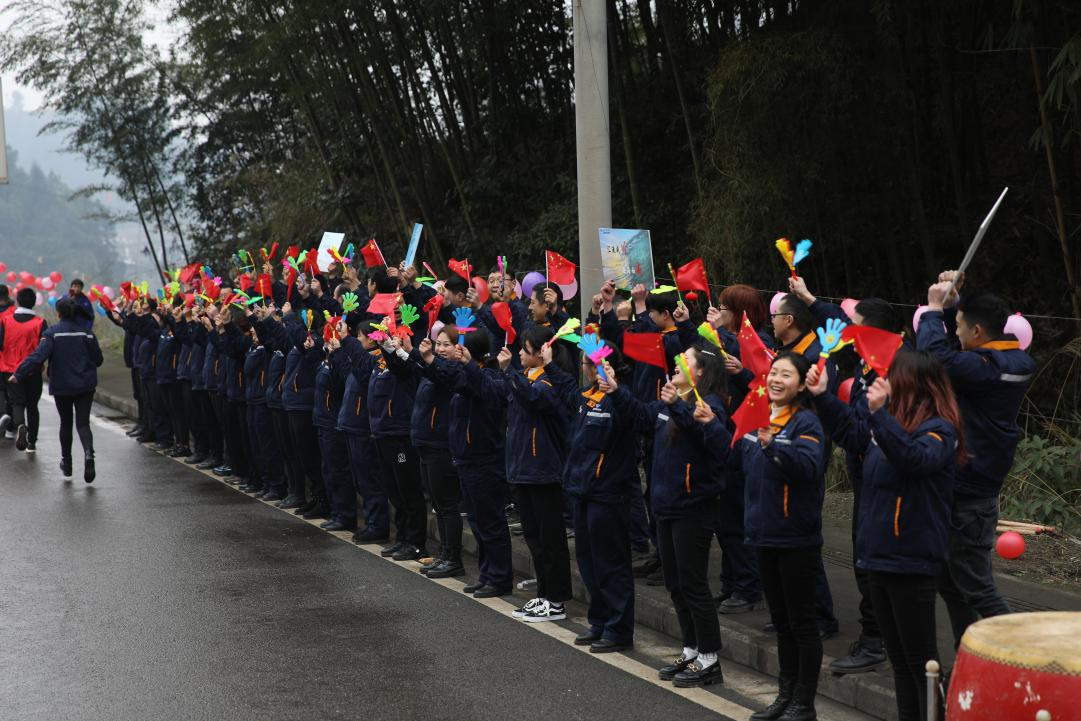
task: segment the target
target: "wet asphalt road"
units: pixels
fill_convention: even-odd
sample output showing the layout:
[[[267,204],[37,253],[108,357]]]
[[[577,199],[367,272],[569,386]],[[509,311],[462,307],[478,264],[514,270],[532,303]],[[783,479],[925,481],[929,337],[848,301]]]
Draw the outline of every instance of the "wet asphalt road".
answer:
[[[55,411],[49,397],[42,398],[43,426],[35,459],[16,452],[9,441],[0,441],[0,719],[186,720],[207,719],[597,719],[716,719],[721,717],[676,695],[638,679],[399,566],[387,562],[134,443],[115,424],[94,419],[99,480],[86,487],[78,460],[74,482],[64,483],[59,470]]]

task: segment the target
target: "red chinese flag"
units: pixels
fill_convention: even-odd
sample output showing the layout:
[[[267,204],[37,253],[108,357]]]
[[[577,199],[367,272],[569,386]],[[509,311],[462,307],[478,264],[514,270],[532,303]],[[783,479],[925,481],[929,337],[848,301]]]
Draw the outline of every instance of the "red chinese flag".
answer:
[[[468,260],[464,260],[460,261],[452,258],[448,261],[448,268],[453,272],[461,277],[469,283],[471,283],[471,277],[472,267],[468,264]]]
[[[306,257],[305,257],[304,270],[312,279],[321,274],[317,264],[318,248],[312,248],[307,253]]]
[[[371,268],[385,266],[386,264],[380,249],[374,238],[370,239],[361,247],[360,251],[364,260],[366,267]]]
[[[771,405],[764,381],[757,379],[751,382],[750,391],[740,406],[733,414],[731,418],[735,426],[732,443],[733,448],[746,433],[753,433],[761,428],[769,426],[771,419]]]
[[[575,278],[576,264],[570,261],[554,251],[546,251],[547,280],[558,285],[574,284]]]
[[[93,286],[90,295],[98,300],[99,302],[106,311],[111,312],[115,311],[115,306],[111,300],[104,294],[99,286]]]
[[[180,272],[179,279],[183,284],[189,284],[199,271],[201,267],[199,263],[195,262],[183,267]]]
[[[126,281],[121,283],[120,287],[122,296],[129,301],[134,299],[132,292],[133,287],[131,281]],[[136,291],[135,297],[137,297],[137,293]]]
[[[667,373],[668,370],[662,335],[658,333],[624,333],[623,340],[623,353],[634,360],[659,367]]]
[[[765,346],[750,322],[745,311],[744,312],[738,336],[740,351],[740,358],[742,365],[752,373],[757,379],[762,379],[768,372],[774,356]]]
[[[506,345],[509,346],[516,340],[516,329],[513,327],[511,310],[507,302],[499,302],[491,305],[491,310],[492,314],[500,328],[504,330],[506,334]]]
[[[440,294],[436,294],[429,299],[423,308],[428,313],[428,328],[431,329],[434,325],[441,311],[444,301],[444,297]]]
[[[681,291],[698,290],[704,291],[710,297],[710,289],[704,262],[702,258],[697,258],[678,268],[675,273],[675,280],[677,288]]]
[[[378,293],[371,301],[366,312],[373,314],[383,317],[394,314],[395,309],[397,308],[400,297],[400,293]]]
[[[206,283],[203,293],[213,301],[215,301],[221,296],[221,287],[217,284],[211,281],[211,282]]]
[[[239,283],[241,292],[247,293],[249,289],[253,286],[253,281],[249,274],[245,273],[239,277]]]
[[[265,298],[271,297],[272,293],[272,283],[271,276],[267,274],[260,274],[255,281],[255,289],[257,294]]]
[[[895,355],[902,343],[902,336],[880,329],[868,326],[847,325],[842,332],[842,341],[854,341],[856,352],[877,375],[883,378],[887,377],[889,368]]]
[[[295,245],[290,245],[286,251],[285,257],[290,258],[296,259],[300,255],[300,250],[299,246]]]

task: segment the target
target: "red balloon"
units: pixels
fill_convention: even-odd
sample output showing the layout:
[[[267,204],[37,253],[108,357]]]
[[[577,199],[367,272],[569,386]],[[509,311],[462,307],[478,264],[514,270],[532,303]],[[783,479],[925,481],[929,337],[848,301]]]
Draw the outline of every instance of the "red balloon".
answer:
[[[478,276],[472,277],[472,285],[476,290],[482,303],[487,302],[490,296],[489,287],[487,281],[483,278]]]
[[[1012,531],[1008,531],[1001,534],[998,538],[996,544],[996,550],[999,556],[1008,560],[1012,560],[1021,556],[1025,549],[1025,543],[1024,539],[1019,533]]]
[[[49,278],[55,283],[61,282],[62,278],[62,274],[59,272],[54,270],[49,274]]]
[[[34,287],[39,290],[45,290],[44,286],[42,283],[42,278],[35,278],[34,281]]]
[[[850,402],[852,386],[854,382],[854,378],[848,378],[841,383],[838,390],[838,398],[846,404]]]
[[[33,285],[36,279],[32,273],[26,271],[22,271],[19,275],[20,279],[24,284],[29,285]]]
[[[0,262],[0,273],[2,273],[6,272],[7,268],[6,264],[2,262]]]
[[[698,299],[698,294],[693,291],[685,293],[686,299],[695,303]]]
[[[15,282],[18,278],[17,273],[13,271],[9,271],[6,277],[9,282]]]

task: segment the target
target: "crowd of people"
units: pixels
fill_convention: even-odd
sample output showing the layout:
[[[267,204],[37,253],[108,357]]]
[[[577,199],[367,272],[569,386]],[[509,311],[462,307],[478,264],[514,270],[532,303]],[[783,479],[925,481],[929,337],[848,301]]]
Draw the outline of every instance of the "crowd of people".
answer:
[[[218,282],[203,268],[175,281],[155,297],[134,289],[108,311],[108,319],[124,329],[124,354],[140,416],[131,434],[262,499],[337,531],[353,531],[356,543],[385,543],[382,556],[420,563],[428,578],[462,577],[463,512],[477,541],[479,574],[463,590],[479,598],[508,595],[513,589],[510,525],[518,521],[536,571],[536,596],[513,612],[526,623],[563,620],[572,591],[568,534],[589,597],[588,630],[574,641],[596,653],[623,651],[634,643],[635,575],[644,568],[662,578],[678,617],[683,650],[658,674],[682,688],[723,682],[719,613],[741,613],[767,603],[780,661],[778,698],[752,719],[813,720],[823,640],[837,630],[821,554],[824,477],[835,445],[842,449],[855,496],[852,528],[861,634],[850,655],[831,666],[839,674],[892,666],[900,720],[926,718],[924,663],[938,657],[934,602],[941,593],[948,607],[956,645],[969,623],[1010,610],[995,587],[990,558],[1001,486],[1021,434],[1015,420],[1035,364],[1004,329],[1010,308],[994,294],[959,294],[964,278],[947,270],[928,289],[928,309],[909,331],[893,305],[868,297],[847,310],[817,298],[794,272],[786,294],[772,313],[760,293],[747,285],[727,286],[714,303],[688,306],[678,289],[634,287],[627,298],[609,282],[598,289],[576,338],[595,337],[589,354],[565,338],[570,318],[559,285],[540,283],[522,298],[501,263],[487,275],[487,299],[463,272],[436,282],[404,264],[359,270],[341,258],[323,273],[265,262],[258,271],[253,264]],[[102,358],[91,333],[77,326],[75,301],[57,303],[61,323],[47,329],[33,314],[32,294],[19,293],[18,309],[0,322],[0,371],[9,374],[17,437],[32,451],[37,419],[21,415],[39,396],[41,363],[51,359],[50,386],[61,414],[61,464],[69,475],[72,413],[94,477],[84,380]],[[844,399],[836,354],[825,360],[817,329],[838,321],[896,334],[899,349],[886,370],[869,358],[856,359],[852,389]],[[624,351],[637,334],[656,334],[662,364],[643,363]],[[751,340],[773,350],[761,378],[744,365]],[[769,403],[768,421],[748,430],[736,411],[756,402]],[[711,594],[708,564],[714,538],[722,551],[720,597]],[[429,539],[428,508],[434,508],[437,538]],[[635,566],[634,551],[647,551],[653,560]]]

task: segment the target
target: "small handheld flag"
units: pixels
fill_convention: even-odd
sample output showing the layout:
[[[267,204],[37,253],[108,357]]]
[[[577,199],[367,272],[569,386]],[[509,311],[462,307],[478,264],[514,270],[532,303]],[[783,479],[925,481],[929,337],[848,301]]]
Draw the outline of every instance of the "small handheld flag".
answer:
[[[680,353],[675,357],[676,364],[681,372],[688,381],[692,389],[697,400],[701,402],[703,400],[699,393],[693,374],[691,372],[684,353]]]
[[[789,268],[793,278],[797,277],[796,266],[809,255],[813,242],[808,239],[804,239],[795,244],[787,238],[782,237],[775,241],[775,246]]]

